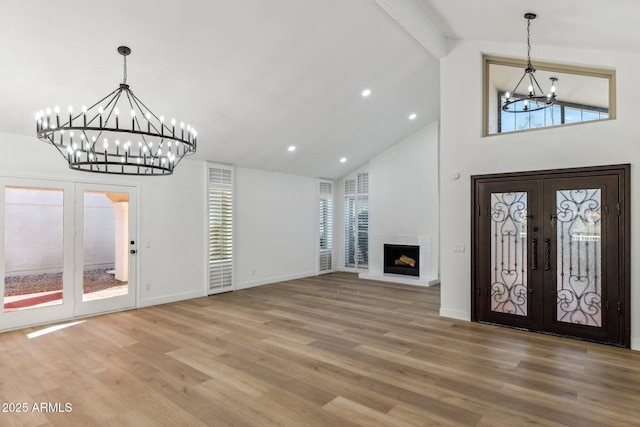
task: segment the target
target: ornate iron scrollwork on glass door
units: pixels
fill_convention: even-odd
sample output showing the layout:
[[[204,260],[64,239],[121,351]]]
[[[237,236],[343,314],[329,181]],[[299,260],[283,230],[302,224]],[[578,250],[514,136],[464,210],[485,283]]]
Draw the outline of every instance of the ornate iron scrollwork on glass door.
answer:
[[[527,192],[508,192],[506,193],[491,193],[491,288],[491,311],[527,317],[527,304],[528,300],[527,285]]]
[[[556,191],[557,219],[557,320],[561,322],[600,327],[602,323],[601,298],[601,189],[576,189]]]

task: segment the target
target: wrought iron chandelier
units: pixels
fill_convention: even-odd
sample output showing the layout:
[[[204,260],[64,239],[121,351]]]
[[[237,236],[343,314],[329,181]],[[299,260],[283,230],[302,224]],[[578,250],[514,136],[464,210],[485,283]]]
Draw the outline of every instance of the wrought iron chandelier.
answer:
[[[132,50],[125,46],[119,46],[118,51],[123,57],[123,82],[112,92],[88,108],[84,106],[75,114],[72,106],[68,106],[68,114],[63,114],[57,106],[53,110],[49,108],[36,113],[37,135],[39,139],[54,146],[67,161],[71,169],[91,172],[124,175],[170,175],[183,157],[195,153],[196,149],[197,132],[194,128],[182,122],[178,125],[173,118],[167,125],[163,116],[157,116],[138,98],[134,95],[127,83],[127,66],[126,59]]]
[[[527,65],[522,76],[515,87],[512,92],[506,92],[504,96],[505,100],[502,106],[502,111],[513,113],[533,112],[547,108],[555,104],[556,100],[556,88],[555,84],[558,79],[555,77],[550,77],[551,85],[550,91],[546,95],[540,86],[534,74],[536,70],[532,65],[530,53],[531,52],[530,33],[530,28],[531,20],[535,19],[537,15],[533,13],[525,13],[524,18],[527,19]],[[524,80],[529,82],[526,94],[519,92],[519,87]]]

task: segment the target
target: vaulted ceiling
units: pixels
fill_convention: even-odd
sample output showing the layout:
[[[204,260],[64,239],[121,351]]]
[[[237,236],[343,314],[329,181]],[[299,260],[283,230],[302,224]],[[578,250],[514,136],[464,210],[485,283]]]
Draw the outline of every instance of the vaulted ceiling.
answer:
[[[194,158],[301,175],[337,178],[354,169],[393,144],[439,118],[439,60],[456,39],[474,39],[524,43],[524,11],[538,12],[533,43],[637,53],[640,28],[633,20],[640,14],[640,1],[619,0],[614,3],[591,0],[486,1],[456,0],[187,0],[180,1],[122,0],[91,2],[76,0],[50,0],[14,1],[0,0],[0,58],[0,132],[34,136],[34,113],[46,107],[91,104],[117,87],[122,80],[122,59],[115,49],[122,44],[131,47],[127,81],[134,92],[156,113],[186,121],[198,129],[199,146]],[[360,94],[368,87],[372,94],[365,98]]]

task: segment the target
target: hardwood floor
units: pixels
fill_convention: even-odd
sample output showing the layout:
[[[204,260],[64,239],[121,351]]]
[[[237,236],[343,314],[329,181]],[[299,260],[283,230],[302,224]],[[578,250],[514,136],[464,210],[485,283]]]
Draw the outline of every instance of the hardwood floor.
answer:
[[[129,426],[227,425],[248,426],[384,426],[437,425],[508,426],[529,424],[583,426],[640,425],[640,352],[439,317],[439,287],[423,288],[357,279],[354,274],[340,273],[286,282],[236,292],[86,319],[81,323],[30,339],[27,334],[44,329],[36,328],[0,334],[0,399],[3,411],[17,409],[9,404],[26,403],[28,413],[0,412],[1,426],[58,426],[81,425]],[[34,412],[41,402],[49,404],[49,412]]]

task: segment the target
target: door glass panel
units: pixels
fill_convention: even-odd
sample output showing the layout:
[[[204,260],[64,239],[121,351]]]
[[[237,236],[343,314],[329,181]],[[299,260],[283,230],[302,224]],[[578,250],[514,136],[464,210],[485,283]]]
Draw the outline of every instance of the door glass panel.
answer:
[[[62,304],[63,300],[63,264],[64,260],[63,243],[63,190],[10,187],[5,187],[5,247],[4,308],[5,312]]]
[[[128,236],[129,227],[128,220],[129,196],[125,193],[100,192],[84,191],[84,254],[83,277],[83,301],[89,301],[114,297],[128,294],[129,259]]]
[[[557,213],[557,237],[558,241],[557,260],[557,321],[598,327],[602,326],[601,294],[601,189],[579,189],[556,191]]]
[[[491,311],[522,316],[527,316],[527,248],[526,244],[527,234],[527,193],[523,192],[491,193]]]

